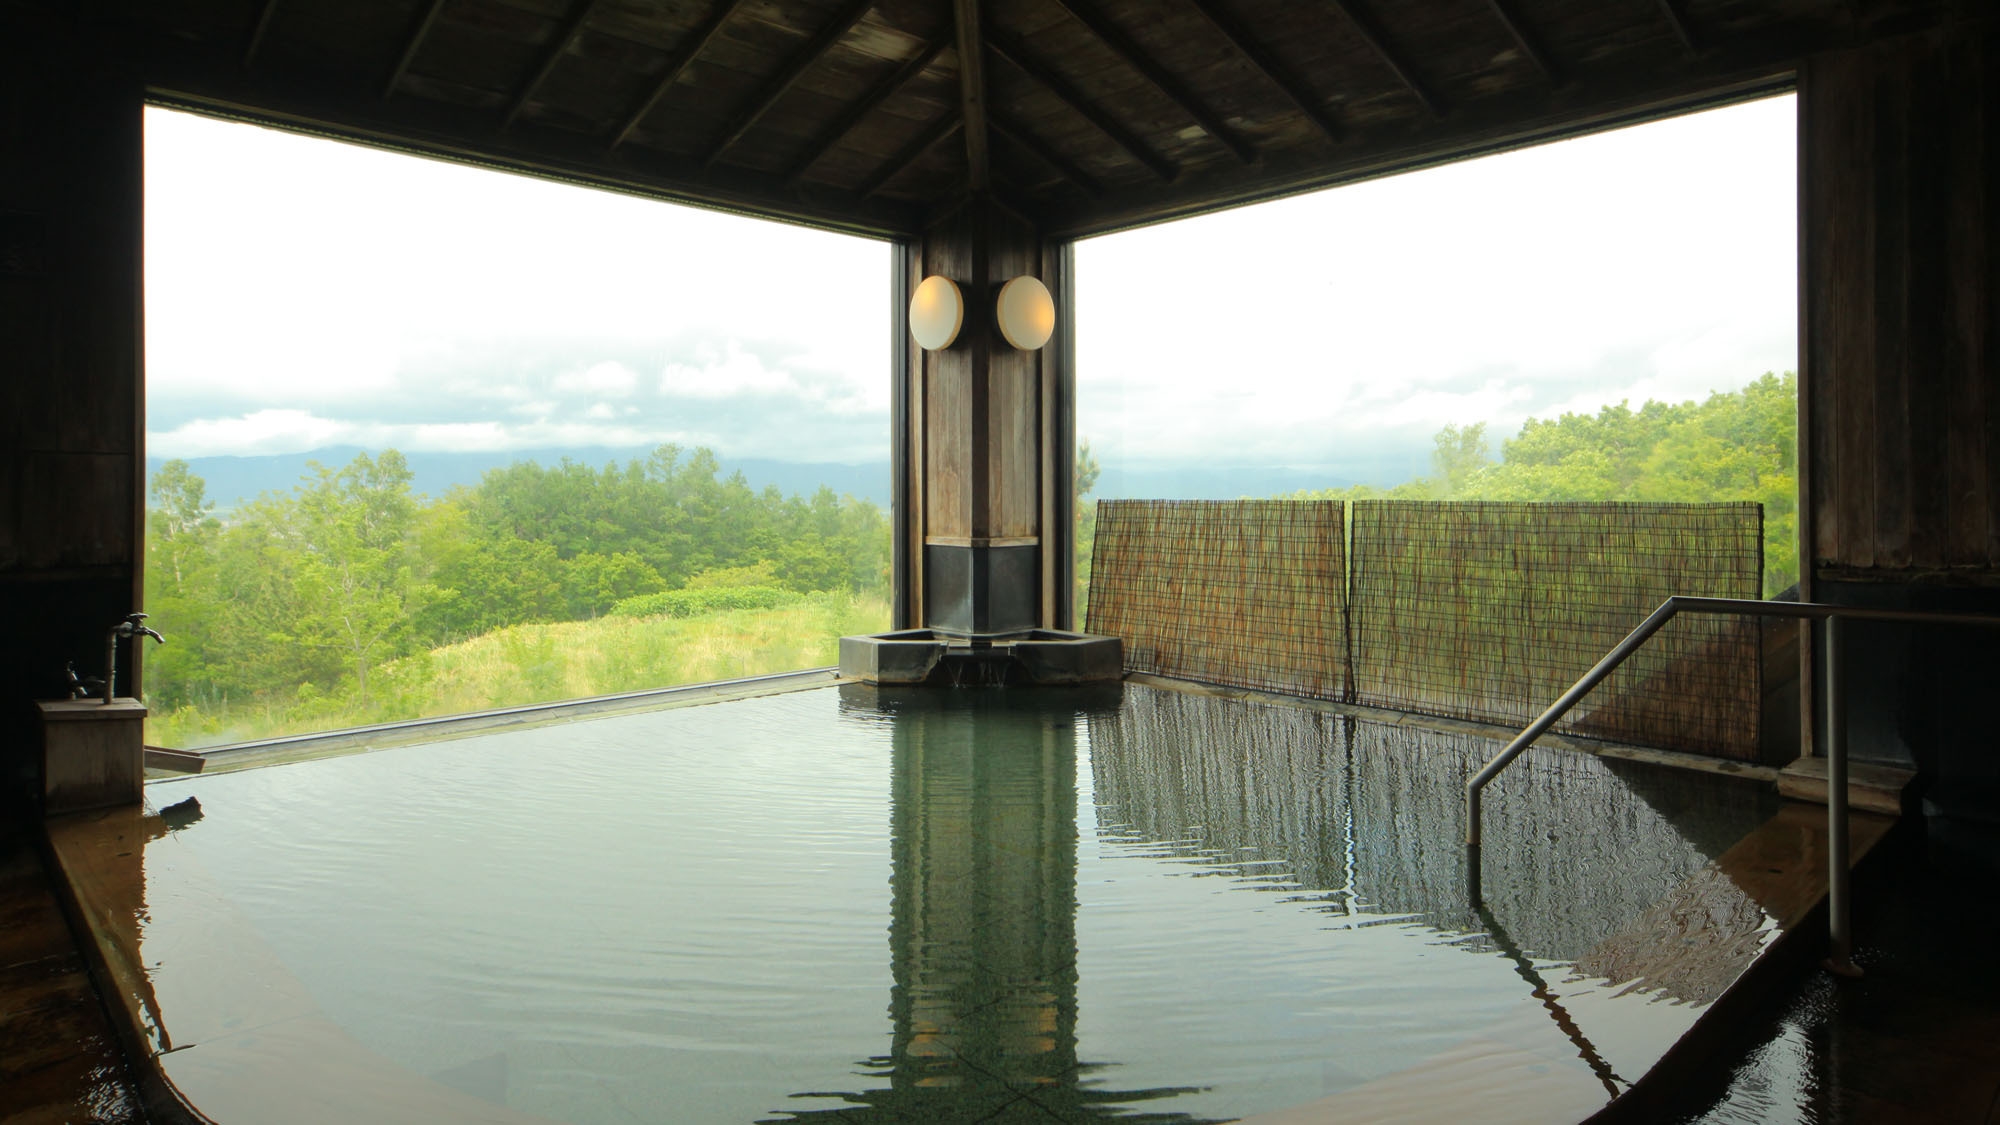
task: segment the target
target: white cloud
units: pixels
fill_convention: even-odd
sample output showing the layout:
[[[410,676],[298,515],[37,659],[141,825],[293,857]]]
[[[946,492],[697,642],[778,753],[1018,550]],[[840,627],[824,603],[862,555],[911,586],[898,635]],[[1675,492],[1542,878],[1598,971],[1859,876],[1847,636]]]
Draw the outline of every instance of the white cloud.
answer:
[[[233,418],[195,420],[166,433],[148,433],[148,453],[170,457],[297,452],[352,441],[359,428],[350,423],[321,417],[299,409],[268,409]]]
[[[639,379],[637,374],[621,363],[604,361],[580,371],[567,371],[557,376],[552,385],[554,390],[560,392],[621,397],[631,394],[637,386]]]
[[[730,340],[719,354],[712,348],[705,348],[694,362],[669,362],[663,369],[657,384],[661,396],[707,399],[727,398],[742,395],[772,395],[801,393],[803,389],[790,371],[766,366],[761,356],[745,350],[737,341]]]

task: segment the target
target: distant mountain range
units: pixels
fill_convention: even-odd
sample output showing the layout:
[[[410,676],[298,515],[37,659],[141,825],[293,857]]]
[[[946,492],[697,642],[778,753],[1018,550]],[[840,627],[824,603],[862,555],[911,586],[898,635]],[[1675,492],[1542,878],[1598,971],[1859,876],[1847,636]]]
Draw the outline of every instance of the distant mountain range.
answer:
[[[1413,454],[1407,465],[1386,463],[1363,466],[1220,466],[1201,463],[1106,466],[1093,495],[1099,498],[1157,498],[1226,499],[1272,496],[1301,489],[1344,486],[1362,478],[1378,483],[1394,483],[1421,475],[1429,468],[1426,456]],[[235,507],[266,491],[287,491],[310,473],[309,462],[338,467],[364,451],[356,447],[330,447],[299,454],[186,458],[220,510]],[[887,461],[870,464],[743,459],[722,461],[722,474],[740,471],[755,489],[774,486],[787,495],[810,495],[821,486],[888,508],[892,481]],[[565,458],[594,466],[645,458],[651,448],[578,448],[465,453],[406,452],[416,492],[438,497],[456,485],[474,486],[486,471],[526,459],[552,465]],[[156,471],[166,458],[148,457],[148,472]]]

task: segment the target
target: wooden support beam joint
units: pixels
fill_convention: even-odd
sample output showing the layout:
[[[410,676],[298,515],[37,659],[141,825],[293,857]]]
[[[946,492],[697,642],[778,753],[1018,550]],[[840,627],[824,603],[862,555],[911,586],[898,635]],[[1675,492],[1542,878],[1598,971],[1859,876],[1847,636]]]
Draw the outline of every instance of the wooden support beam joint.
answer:
[[[1243,163],[1250,164],[1259,160],[1254,146],[1210,109],[1185,83],[1157,63],[1152,56],[1093,6],[1089,0],[1054,0],[1055,4],[1067,12],[1192,119]]]
[[[1251,31],[1216,0],[1193,0],[1195,6],[1249,63],[1251,67],[1277,88],[1329,139],[1337,143],[1344,140],[1345,132],[1321,99],[1286,67]]]
[[[836,147],[860,123],[934,62],[950,45],[949,41],[941,39],[931,43],[873,88],[863,100],[855,104],[808,147],[806,154],[794,166],[786,178],[787,185],[796,187],[810,169]]]
[[[967,188],[975,194],[983,193],[991,189],[990,144],[986,112],[986,89],[980,8],[979,0],[954,0],[954,15],[960,83],[961,121],[963,125],[967,157]]]
[[[503,131],[511,128],[517,118],[561,60],[574,46],[598,0],[579,0],[556,32],[534,71],[520,89],[511,103],[502,123]]]
[[[1565,77],[1513,7],[1512,0],[1488,0],[1491,10],[1513,38],[1525,57],[1552,83],[1559,86],[1565,83]]]
[[[1393,49],[1381,27],[1367,11],[1360,6],[1360,0],[1331,0],[1332,5],[1342,13],[1356,32],[1389,68],[1399,80],[1433,117],[1443,117],[1445,110],[1444,105],[1415,74],[1409,64]]]
[[[1067,80],[1035,58],[1022,41],[1004,32],[990,22],[984,28],[984,42],[993,55],[1006,61],[1088,121],[1129,155],[1163,181],[1170,183],[1179,178],[1180,169],[1097,105]]]
[[[703,168],[709,168],[776,105],[817,62],[873,9],[876,0],[854,0],[795,56],[790,63],[762,88],[746,107],[730,120],[721,137],[709,150],[702,160]]]
[[[385,101],[391,97],[407,72],[444,5],[445,0],[431,0],[413,26],[406,38],[405,45],[384,84],[380,97]]]
[[[690,32],[680,45],[670,54],[662,75],[649,92],[634,108],[611,138],[608,148],[614,150],[627,141],[666,94],[677,82],[687,67],[716,37],[723,26],[745,0],[720,0],[711,10],[709,17]]]
[[[1698,55],[1702,49],[1700,41],[1692,25],[1678,0],[1657,0],[1659,9],[1686,51],[1691,56]]]
[[[266,41],[280,0],[263,0],[247,38],[241,62],[243,69],[249,70]]]

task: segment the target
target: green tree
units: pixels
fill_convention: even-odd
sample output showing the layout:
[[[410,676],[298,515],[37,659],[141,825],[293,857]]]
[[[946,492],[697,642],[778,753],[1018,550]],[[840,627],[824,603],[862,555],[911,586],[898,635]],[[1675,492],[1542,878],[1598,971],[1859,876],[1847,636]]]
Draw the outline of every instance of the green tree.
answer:
[[[1487,423],[1482,421],[1464,427],[1448,424],[1435,436],[1432,462],[1440,495],[1444,499],[1456,496],[1474,481],[1478,473],[1488,462]]]
[[[347,660],[361,698],[368,699],[370,667],[378,660],[397,653],[417,613],[434,595],[434,588],[420,581],[410,540],[416,524],[417,505],[410,492],[411,473],[403,456],[392,448],[374,459],[364,452],[338,471],[314,463],[291,508],[295,524],[288,530],[297,549],[290,568],[297,608],[288,630],[295,644],[340,651]]]
[[[215,504],[207,498],[205,480],[193,474],[187,460],[173,459],[164,463],[151,479],[148,523],[151,540],[149,545],[159,550],[178,594],[184,582],[188,562],[192,556],[203,551],[219,525],[211,513]]]
[[[1086,500],[1101,476],[1101,465],[1091,450],[1088,440],[1084,439],[1077,444],[1072,482],[1073,498],[1073,555],[1076,584],[1074,600],[1075,624],[1078,629],[1083,627],[1087,612],[1097,514],[1095,501]]]

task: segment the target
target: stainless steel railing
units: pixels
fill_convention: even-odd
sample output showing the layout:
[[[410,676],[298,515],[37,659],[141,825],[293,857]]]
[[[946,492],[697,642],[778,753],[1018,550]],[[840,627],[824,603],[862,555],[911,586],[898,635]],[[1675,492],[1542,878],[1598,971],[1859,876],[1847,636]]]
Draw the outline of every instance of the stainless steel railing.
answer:
[[[1820,680],[1827,777],[1829,890],[1829,967],[1844,975],[1860,975],[1851,961],[1848,810],[1848,771],[1845,717],[1840,688],[1841,622],[1848,620],[2000,628],[2000,617],[1960,614],[1860,608],[1814,603],[1676,596],[1663,603],[1466,783],[1468,878],[1474,903],[1480,902],[1482,789],[1673,618],[1683,613],[1811,619],[1819,622]]]

